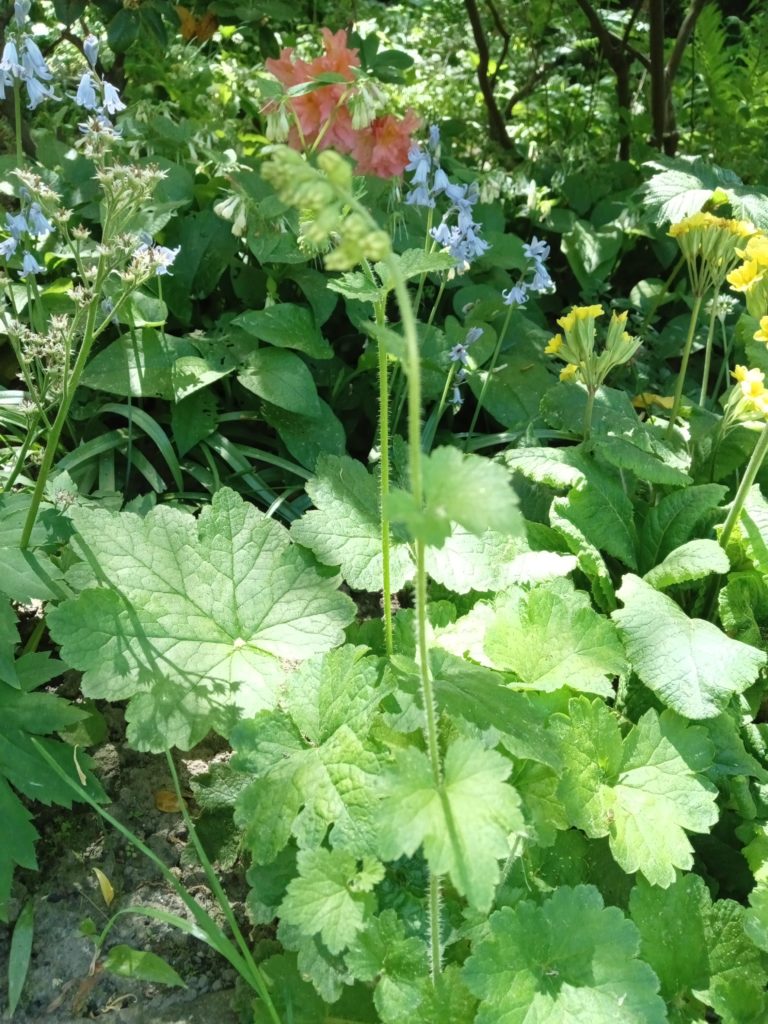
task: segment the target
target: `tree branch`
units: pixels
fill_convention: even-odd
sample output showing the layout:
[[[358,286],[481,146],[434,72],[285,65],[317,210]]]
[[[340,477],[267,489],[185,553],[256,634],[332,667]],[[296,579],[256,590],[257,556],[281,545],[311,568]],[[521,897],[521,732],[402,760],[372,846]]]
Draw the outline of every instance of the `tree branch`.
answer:
[[[669,90],[679,67],[685,48],[706,0],[692,0],[690,7],[680,27],[667,63],[665,71],[665,78]]]
[[[497,103],[492,82],[488,74],[490,59],[488,45],[479,12],[475,0],[463,0],[465,5],[474,37],[478,55],[478,66],[477,70],[478,82],[488,115],[490,138],[506,149],[511,149],[511,142],[507,133],[505,121]]]

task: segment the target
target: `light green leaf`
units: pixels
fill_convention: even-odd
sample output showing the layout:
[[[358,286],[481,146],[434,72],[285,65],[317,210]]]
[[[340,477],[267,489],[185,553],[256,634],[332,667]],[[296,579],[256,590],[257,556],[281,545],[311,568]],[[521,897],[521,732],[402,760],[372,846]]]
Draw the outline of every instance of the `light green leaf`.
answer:
[[[312,659],[289,677],[283,702],[285,710],[264,712],[238,726],[231,735],[236,754],[232,767],[251,774],[254,780],[237,799],[236,822],[245,829],[245,840],[256,863],[270,863],[294,834],[300,847],[319,846],[329,828],[330,843],[361,856],[374,851],[375,829],[373,814],[378,799],[374,790],[379,768],[378,757],[367,736],[386,690],[379,685],[380,668],[376,658],[364,657],[365,649],[346,646],[321,658]]]
[[[674,550],[691,539],[699,523],[715,509],[726,494],[726,488],[716,483],[692,486],[665,496],[650,509],[640,530],[638,543],[639,567],[640,572],[648,572]]]
[[[480,535],[490,530],[506,535],[519,535],[523,533],[523,522],[517,507],[517,498],[509,484],[509,475],[506,469],[486,458],[464,454],[453,446],[434,449],[423,462],[424,509],[417,509],[411,493],[393,491],[390,495],[393,519],[406,522],[411,532],[439,549],[450,533],[450,522],[457,523],[473,534]]]
[[[674,456],[672,452],[660,445],[656,445],[656,450],[648,451],[646,447],[651,447],[650,440],[636,428],[630,435],[603,437],[600,441],[600,456],[618,468],[627,470],[634,474],[637,479],[662,486],[674,486],[683,487],[693,482],[691,477],[673,462]]]
[[[384,1024],[399,1024],[410,1017],[421,1001],[419,982],[428,972],[427,951],[423,941],[415,936],[406,937],[405,928],[393,909],[389,909],[369,921],[365,929],[345,955],[346,963],[356,978],[368,982],[377,980],[374,1002]]]
[[[563,538],[571,551],[578,561],[578,566],[590,582],[594,601],[596,605],[606,612],[612,611],[617,605],[613,583],[605,561],[595,545],[590,542],[582,531],[560,513],[553,503],[549,516],[551,525]]]
[[[334,352],[316,325],[314,316],[307,307],[289,303],[278,303],[261,310],[249,310],[232,320],[233,325],[241,327],[247,333],[278,347],[298,350],[312,358],[321,359],[331,359]]]
[[[315,477],[306,484],[306,489],[316,507],[292,523],[291,534],[294,540],[311,549],[320,562],[330,565],[338,565],[345,580],[354,589],[376,591],[382,590],[382,561],[378,487],[375,479],[360,462],[347,456],[322,455],[318,460]],[[413,563],[406,544],[392,540],[390,549],[391,583],[393,590],[400,590],[413,574]]]
[[[618,593],[625,607],[612,613],[622,636],[629,662],[642,681],[667,705],[689,719],[713,718],[724,709],[733,695],[742,692],[756,680],[766,661],[765,653],[729,637],[713,624],[702,619],[690,619],[673,600],[634,575],[627,574]]]
[[[362,302],[376,303],[381,297],[384,290],[379,287],[360,271],[350,271],[342,274],[338,277],[327,281],[328,289],[342,294],[345,298]]]
[[[431,272],[437,272],[450,270],[456,267],[456,261],[450,253],[436,252],[427,252],[423,249],[412,248],[393,256],[393,261],[397,263],[401,275],[407,280]],[[386,263],[380,262],[375,264],[375,270],[387,290],[392,290],[395,286],[389,267]]]
[[[739,526],[744,539],[745,553],[757,570],[764,576],[768,576],[768,504],[762,494],[758,485],[754,485],[749,492],[739,522]]]
[[[768,1018],[768,1006],[766,957],[753,943],[745,931],[747,909],[732,900],[721,900],[714,903],[707,924],[706,940],[709,951],[710,980],[707,989],[700,997],[711,1006],[725,1024],[760,1024]]]
[[[689,541],[673,551],[660,563],[644,575],[645,581],[657,590],[662,590],[672,585],[690,582],[707,576],[713,573],[725,575],[730,570],[730,562],[722,548],[716,541],[704,539]]]
[[[768,585],[761,574],[753,570],[742,572],[731,572],[719,593],[718,598],[720,619],[724,630],[729,636],[756,647],[763,646],[763,627],[768,621]]]
[[[535,587],[527,592],[515,588],[496,600],[494,617],[485,634],[484,649],[493,667],[514,673],[519,681],[518,688],[553,691],[565,685],[577,690],[609,696],[613,694],[612,679],[625,673],[627,668],[622,646],[612,622],[594,611],[587,595],[578,591],[569,580],[557,580]]]
[[[535,447],[511,449],[504,453],[503,458],[511,472],[519,472],[532,481],[544,484],[556,490],[564,491],[583,484],[586,479],[584,471],[581,467],[583,460],[580,455],[579,446],[558,448]]]
[[[482,939],[464,967],[464,977],[469,987],[482,1001],[476,1024],[631,1024],[667,1024],[664,1004],[658,993],[658,980],[649,966],[638,958],[639,936],[636,927],[615,907],[604,907],[601,895],[595,887],[581,885],[574,888],[562,886],[538,903],[526,900],[491,915],[489,935]]]
[[[213,729],[227,735],[239,715],[274,705],[277,685],[283,674],[281,659],[302,660],[339,644],[355,609],[350,599],[337,591],[338,579],[320,576],[305,553],[291,544],[287,529],[243,501],[235,492],[225,489],[216,493],[197,521],[190,514],[168,507],[155,508],[145,516],[81,508],[72,513],[77,534],[72,547],[97,573],[98,583],[49,612],[49,625],[67,663],[84,671],[83,694],[113,700],[128,699],[128,735],[136,748],[160,751],[174,745],[187,749]]]
[[[319,401],[315,384],[310,370],[300,357],[291,351],[275,348],[262,348],[249,354],[247,361],[238,373],[238,381],[247,389],[267,401],[281,408],[308,416],[319,415]]]
[[[582,697],[569,701],[569,716],[555,714],[550,728],[559,743],[564,769],[558,792],[572,824],[594,839],[607,835],[614,858],[626,872],[640,871],[652,884],[667,887],[675,881],[675,867],[689,869],[693,863],[692,848],[685,832],[707,832],[718,818],[715,786],[690,768],[688,761],[695,743],[705,744],[702,756],[710,749],[707,739],[696,736],[687,739],[684,724],[679,737],[655,711],[647,711],[623,741],[616,717],[603,702]]]
[[[354,855],[342,850],[321,849],[300,851],[297,857],[299,876],[289,883],[285,897],[279,909],[279,918],[308,936],[319,935],[331,954],[339,954],[352,944],[371,916],[375,902],[369,893],[373,883],[382,879],[384,872],[383,866],[372,860],[363,862],[362,874]],[[377,870],[371,874],[374,865]]]
[[[488,911],[500,874],[498,861],[510,854],[509,834],[523,827],[519,798],[515,790],[504,782],[512,769],[511,762],[496,752],[486,750],[477,740],[459,739],[450,745],[445,756],[443,780],[437,785],[427,755],[413,748],[397,751],[396,766],[386,779],[382,806],[379,815],[379,850],[385,861],[412,855],[422,845],[431,870],[438,875],[447,873],[458,892],[466,897],[472,907]]]
[[[110,949],[104,961],[104,968],[108,971],[121,977],[133,978],[148,982],[186,988],[186,985],[176,971],[164,960],[156,954],[146,951],[134,949],[126,945],[117,945]]]

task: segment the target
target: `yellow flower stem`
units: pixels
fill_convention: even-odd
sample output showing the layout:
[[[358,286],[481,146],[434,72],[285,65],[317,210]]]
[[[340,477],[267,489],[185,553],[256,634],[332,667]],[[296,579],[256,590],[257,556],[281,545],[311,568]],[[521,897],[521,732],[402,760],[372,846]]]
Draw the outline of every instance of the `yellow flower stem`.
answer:
[[[585,442],[589,440],[591,433],[592,418],[595,398],[596,394],[596,388],[591,385],[587,385],[587,399],[584,416],[583,425],[583,439]]]
[[[688,333],[683,351],[680,369],[678,375],[669,421],[665,438],[670,439],[673,434],[682,399],[683,390],[688,363],[700,311],[704,296],[703,294],[696,294],[690,320]]]
[[[707,400],[708,387],[711,364],[711,360],[715,322],[717,318],[717,302],[720,290],[718,286],[713,293],[711,303],[712,307],[709,321],[705,353],[705,357],[699,401],[699,405],[704,406]]]
[[[465,442],[464,451],[467,452],[477,423],[487,389],[496,366],[501,349],[510,321],[514,306],[510,304],[501,330],[496,343],[488,370],[482,384]]]
[[[719,540],[720,545],[725,549],[735,526],[740,516],[747,497],[768,450],[768,422],[762,430],[742,479],[720,535]]]

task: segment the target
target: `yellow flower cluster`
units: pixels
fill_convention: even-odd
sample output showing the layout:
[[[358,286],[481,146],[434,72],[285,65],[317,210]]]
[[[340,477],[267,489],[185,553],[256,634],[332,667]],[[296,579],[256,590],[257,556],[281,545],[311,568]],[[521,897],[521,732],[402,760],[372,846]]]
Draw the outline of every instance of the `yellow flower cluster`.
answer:
[[[742,365],[737,365],[731,374],[738,384],[741,394],[741,398],[745,401],[761,415],[768,416],[768,391],[764,385],[765,374],[757,368],[748,368]]]
[[[604,315],[604,311],[601,305],[591,305],[582,307],[574,306],[568,314],[560,318],[555,322],[566,332],[573,330],[577,323],[586,321]]]
[[[628,313],[612,314],[605,343],[601,352],[595,352],[595,321],[606,313],[601,305],[573,306],[570,311],[557,320],[557,324],[562,328],[563,334],[557,333],[549,340],[544,349],[545,354],[558,357],[566,364],[560,373],[560,381],[567,381],[581,378],[592,393],[601,385],[610,370],[632,358],[640,344],[639,340],[628,334],[625,329]]]
[[[756,233],[755,225],[745,221],[719,217],[702,210],[670,226],[668,235],[676,239],[687,264],[695,294],[702,296],[712,288],[719,288],[741,254],[736,245]]]
[[[761,329],[763,326],[762,321],[768,308],[768,236],[762,232],[757,232],[749,240],[744,248],[735,249],[737,254],[743,262],[728,275],[727,279],[733,290],[744,294],[748,310],[751,315],[761,320]],[[765,340],[768,344],[768,339],[762,336],[758,337],[759,332],[754,336],[758,340]]]

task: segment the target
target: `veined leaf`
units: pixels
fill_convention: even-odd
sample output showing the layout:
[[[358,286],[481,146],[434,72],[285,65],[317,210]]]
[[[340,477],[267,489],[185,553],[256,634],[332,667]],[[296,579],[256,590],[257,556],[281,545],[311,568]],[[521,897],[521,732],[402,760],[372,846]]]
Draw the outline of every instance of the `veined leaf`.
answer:
[[[634,575],[627,574],[618,593],[625,607],[611,613],[621,632],[629,662],[642,681],[668,706],[689,719],[713,718],[723,710],[733,695],[742,692],[755,681],[767,660],[764,652],[729,637],[712,623],[699,619],[690,619],[674,601]]]
[[[86,696],[128,700],[129,737],[136,748],[159,751],[175,744],[186,749],[214,729],[227,734],[239,715],[274,705],[277,685],[283,675],[281,659],[301,660],[339,644],[355,609],[350,599],[337,591],[338,579],[321,577],[303,552],[291,544],[287,530],[227,489],[217,492],[197,522],[190,514],[166,507],[154,508],[146,517],[83,508],[72,513],[77,532],[72,546],[97,572],[97,583],[50,612],[49,624],[67,663],[84,671],[83,691]]]
[[[655,506],[650,509],[640,530],[638,542],[639,570],[644,573],[649,571],[673,551],[691,539],[698,525],[720,502],[726,494],[726,489],[717,483],[692,486],[665,496]]]
[[[659,591],[673,585],[698,580],[714,573],[725,574],[729,571],[730,562],[722,548],[716,541],[703,539],[690,541],[671,552],[662,562],[645,574],[644,580]]]
[[[666,1024],[667,1017],[663,1001],[658,994],[658,980],[648,964],[639,959],[640,936],[634,925],[615,907],[606,907],[596,887],[580,885],[574,888],[562,886],[539,902],[524,900],[491,915],[489,931],[469,958],[463,972],[469,989],[482,1000],[476,1024],[598,1024]]]
[[[717,819],[716,788],[688,765],[695,751],[701,764],[712,757],[711,744],[697,733],[688,736],[684,725],[648,710],[623,740],[616,717],[603,702],[582,697],[570,701],[568,716],[556,714],[550,727],[559,744],[564,767],[558,792],[571,823],[592,838],[607,836],[613,856],[626,872],[640,871],[652,884],[667,887],[675,881],[675,868],[690,869],[694,855],[686,832],[707,832]]]

